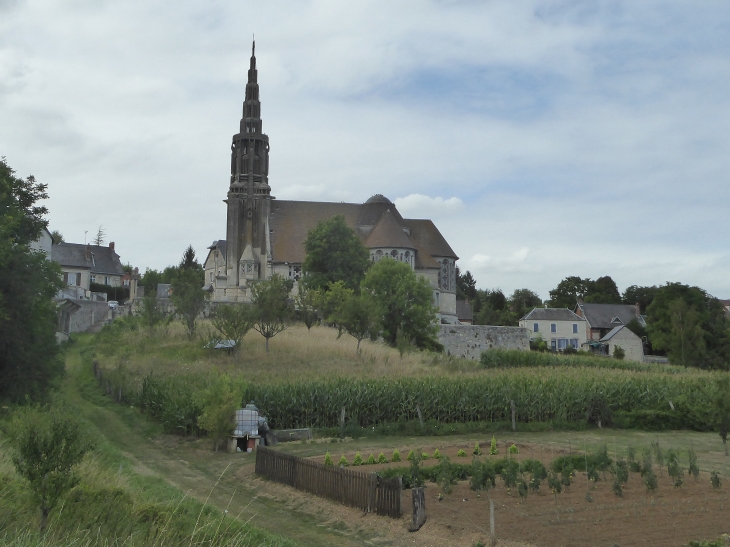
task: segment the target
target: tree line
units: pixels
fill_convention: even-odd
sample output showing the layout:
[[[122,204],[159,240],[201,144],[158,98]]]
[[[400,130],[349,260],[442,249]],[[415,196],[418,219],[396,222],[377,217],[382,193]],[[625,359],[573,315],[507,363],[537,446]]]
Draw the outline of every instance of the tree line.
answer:
[[[730,321],[720,300],[701,288],[676,282],[649,286],[631,285],[621,293],[611,276],[605,276],[595,279],[567,276],[549,293],[549,299],[543,302],[536,293],[528,289],[517,289],[507,298],[500,289],[484,290],[476,288],[476,281],[468,270],[463,274],[457,271],[457,298],[470,301],[474,315],[474,324],[517,326],[520,319],[536,307],[565,308],[574,310],[579,300],[586,303],[638,305],[647,326],[635,319],[626,326],[642,339],[652,354],[668,356],[673,364],[703,368],[727,370],[730,366]]]

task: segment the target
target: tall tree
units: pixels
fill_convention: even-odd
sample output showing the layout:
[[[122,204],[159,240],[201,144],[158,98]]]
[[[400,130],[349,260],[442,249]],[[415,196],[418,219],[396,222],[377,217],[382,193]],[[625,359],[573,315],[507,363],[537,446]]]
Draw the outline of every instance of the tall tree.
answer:
[[[583,279],[577,276],[568,276],[559,283],[557,287],[549,292],[550,298],[549,305],[553,308],[563,308],[574,309],[578,299],[583,299],[589,290],[590,279]]]
[[[408,264],[384,258],[371,267],[362,283],[362,289],[378,309],[380,318],[380,332],[384,340],[390,345],[395,347],[399,333],[415,343],[419,348],[434,349],[442,348],[436,339],[435,308],[433,304],[433,291],[428,281],[424,278],[416,275]]]
[[[472,301],[477,299],[476,281],[473,277],[470,271],[466,271],[463,275],[457,265],[456,272],[456,277],[457,299],[464,300],[468,300]]]
[[[585,298],[586,302],[596,303],[617,304],[621,302],[621,296],[617,286],[613,279],[609,276],[603,276],[594,281],[586,280],[588,283],[588,289]]]
[[[251,294],[253,306],[252,314],[253,328],[265,338],[267,353],[269,350],[269,340],[287,328],[292,314],[292,310],[289,300],[289,295],[293,287],[293,281],[284,279],[281,275],[275,274],[270,279],[256,282],[251,284]]]
[[[53,242],[53,244],[57,244],[61,243],[65,241],[64,238],[63,234],[59,231],[54,229],[51,233],[51,237]]]
[[[658,286],[641,286],[633,285],[626,288],[626,289],[622,295],[622,303],[627,304],[634,304],[638,303],[640,305],[640,309],[644,314],[652,302],[658,290]]]
[[[678,314],[682,309],[691,308],[697,314],[690,312],[690,319],[692,323],[696,322],[701,330],[704,347],[704,353],[699,352],[703,344],[698,341],[692,346],[690,354],[685,354],[685,360],[694,365],[703,368],[727,369],[730,358],[730,332],[728,332],[728,322],[722,305],[717,299],[698,287],[693,287],[679,283],[668,283],[658,288],[651,304],[647,310],[647,334],[654,349],[671,353],[674,352],[675,360],[679,358],[677,352],[677,329],[681,328],[688,333],[690,328],[693,336],[698,334],[693,325],[687,323],[687,314],[680,322]],[[686,306],[673,303],[679,299],[683,300]]]
[[[377,335],[377,328],[379,316],[379,311],[373,300],[365,294],[357,294],[351,293],[349,297],[342,305],[337,314],[338,325],[349,335],[357,340],[357,346],[356,351],[359,355],[361,351],[360,346],[363,339],[371,337],[373,334]]]
[[[47,197],[47,185],[38,183],[32,176],[22,179],[16,177],[3,157],[0,161],[0,399],[22,400],[25,396],[40,397],[63,373],[63,364],[58,356],[58,347],[55,339],[56,323],[56,310],[52,298],[62,286],[61,273],[57,264],[46,259],[45,253],[31,250],[30,244],[38,239],[48,222],[43,218],[48,212],[46,207],[36,204]]]
[[[205,305],[207,295],[203,289],[203,283],[199,271],[193,268],[181,268],[173,280],[171,287],[172,292],[171,299],[177,313],[187,330],[189,338],[193,338],[196,332],[197,320]]]
[[[308,233],[305,243],[306,256],[302,268],[305,275],[305,282],[311,289],[326,290],[330,283],[341,281],[349,288],[357,291],[370,263],[369,253],[362,244],[353,230],[346,225],[344,216],[339,215],[320,223]]]
[[[235,344],[233,350],[237,352],[240,348],[244,338],[253,325],[253,318],[249,305],[235,304],[233,305],[221,305],[216,308],[212,318],[213,326],[228,340],[232,340]]]
[[[195,252],[192,246],[193,245],[189,245],[184,252],[183,256],[179,265],[179,269],[197,269],[201,268],[201,267],[197,260]]]
[[[97,233],[95,237],[92,241],[92,244],[95,245],[99,246],[103,245],[105,241],[106,233],[102,225],[101,224],[98,228]]]
[[[700,324],[697,310],[687,305],[683,298],[678,298],[670,303],[669,312],[671,323],[671,336],[669,344],[669,356],[672,363],[684,366],[701,366],[705,356],[705,349],[704,334]]]
[[[516,289],[508,299],[508,303],[511,310],[514,312],[518,319],[521,318],[534,308],[542,306],[542,301],[536,293],[528,289],[524,288],[522,289]]]

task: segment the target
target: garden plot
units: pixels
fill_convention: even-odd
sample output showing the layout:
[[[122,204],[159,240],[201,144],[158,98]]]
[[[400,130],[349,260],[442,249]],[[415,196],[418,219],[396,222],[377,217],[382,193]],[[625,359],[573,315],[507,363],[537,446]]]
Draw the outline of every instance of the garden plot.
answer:
[[[656,478],[656,488],[652,491],[647,490],[646,479],[638,470],[643,466],[641,450],[637,450],[633,465],[624,459],[634,470],[622,485],[622,497],[616,496],[614,473],[609,469],[597,472],[591,469],[594,480],[589,480],[585,471],[575,471],[568,486],[561,485],[562,493],[553,493],[546,478],[542,480],[538,492],[529,488],[525,498],[521,497],[516,486],[506,487],[502,478],[497,474],[495,487],[480,491],[471,491],[468,478],[453,485],[451,493],[445,493],[439,484],[425,480],[428,519],[423,529],[414,535],[415,540],[421,533],[425,537],[451,537],[453,545],[472,545],[480,540],[487,544],[489,525],[489,498],[495,500],[497,537],[521,543],[550,546],[619,545],[623,547],[634,545],[683,545],[692,540],[713,538],[730,531],[730,520],[726,515],[730,501],[730,481],[721,477],[722,485],[718,488],[712,487],[710,470],[701,470],[696,478],[689,471],[688,450],[679,451],[679,468],[682,472],[682,485],[675,488],[676,476],[670,478],[668,450],[657,458],[665,463],[661,466],[656,463],[657,455],[655,448],[652,452],[652,470]],[[515,447],[520,453],[511,455],[514,461],[536,460],[542,462],[549,471],[551,461],[570,454],[561,448],[553,450],[526,444]],[[440,455],[447,456],[452,464],[471,464],[473,446],[440,447]],[[354,467],[364,472],[378,471],[386,475],[391,468],[408,469],[407,449],[401,449],[401,462]],[[490,445],[481,445],[483,461],[497,461],[505,458],[505,445],[499,446],[499,455],[489,456]],[[410,489],[403,489],[403,524],[406,528],[410,520]],[[357,454],[339,451],[330,455],[336,466],[342,455],[351,463]],[[428,467],[439,463],[431,456],[421,464]],[[390,449],[383,455],[390,460],[393,454]],[[467,457],[458,457],[460,449],[467,453]],[[360,456],[366,462],[369,458],[369,452]],[[529,485],[530,475],[525,473],[525,482]],[[379,453],[373,453],[373,459],[377,461]],[[573,448],[573,455],[578,456],[578,451]]]

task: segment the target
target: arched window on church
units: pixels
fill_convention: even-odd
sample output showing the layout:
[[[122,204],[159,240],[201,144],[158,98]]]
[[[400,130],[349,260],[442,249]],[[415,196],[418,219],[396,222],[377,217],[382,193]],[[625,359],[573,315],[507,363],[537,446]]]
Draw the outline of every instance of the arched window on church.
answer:
[[[398,251],[396,250],[392,250],[390,254],[393,259],[397,259],[398,253]]]

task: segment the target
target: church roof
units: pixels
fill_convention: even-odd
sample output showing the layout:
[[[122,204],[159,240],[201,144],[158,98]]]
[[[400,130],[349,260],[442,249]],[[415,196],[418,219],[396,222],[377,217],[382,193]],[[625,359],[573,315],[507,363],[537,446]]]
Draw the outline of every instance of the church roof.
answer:
[[[308,232],[320,222],[341,214],[345,219],[345,223],[356,232],[367,248],[385,247],[417,249],[415,268],[438,268],[439,264],[434,260],[433,256],[458,258],[433,223],[429,220],[413,220],[403,219],[393,203],[386,198],[380,199],[375,196],[363,204],[272,200],[269,223],[272,258],[275,263],[302,263],[306,256],[304,245]],[[372,229],[362,230],[363,226],[372,226]],[[403,228],[411,233],[406,233]]]
[[[404,219],[403,225],[411,230],[411,238],[418,247],[434,257],[446,257],[458,259],[458,257],[446,241],[443,236],[432,221],[428,219]]]
[[[412,249],[416,250],[416,247],[406,234],[390,210],[387,210],[382,216],[379,222],[367,237],[364,242],[365,247],[370,248],[381,248],[386,247]]]

